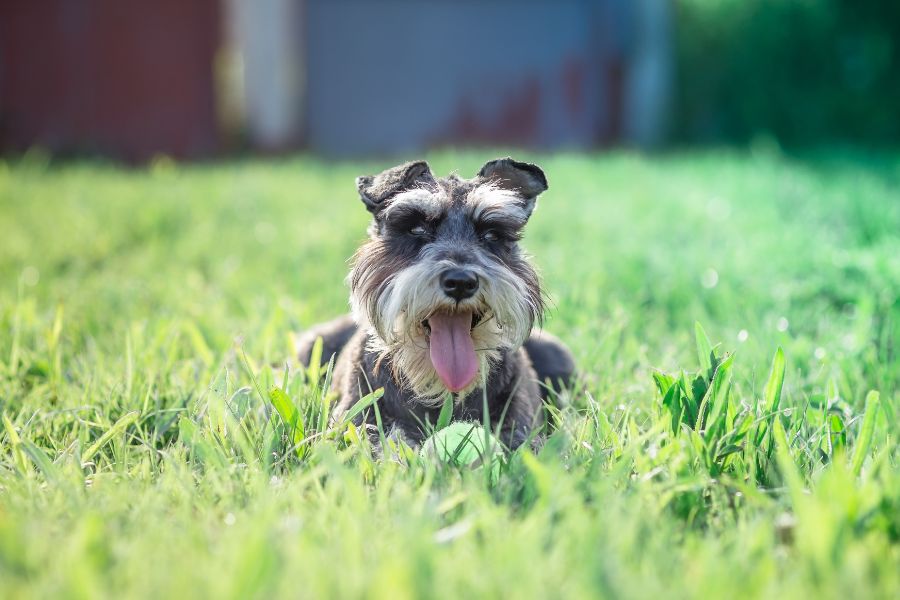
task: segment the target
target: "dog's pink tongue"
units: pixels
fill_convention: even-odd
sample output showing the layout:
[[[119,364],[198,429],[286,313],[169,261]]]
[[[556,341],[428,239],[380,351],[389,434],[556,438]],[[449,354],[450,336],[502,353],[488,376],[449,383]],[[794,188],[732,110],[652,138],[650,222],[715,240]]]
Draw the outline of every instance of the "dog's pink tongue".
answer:
[[[462,390],[470,384],[476,375],[478,368],[478,361],[470,333],[473,315],[464,312],[456,314],[435,314],[428,319],[431,330],[430,341],[430,357],[437,374],[448,389],[454,392]]]

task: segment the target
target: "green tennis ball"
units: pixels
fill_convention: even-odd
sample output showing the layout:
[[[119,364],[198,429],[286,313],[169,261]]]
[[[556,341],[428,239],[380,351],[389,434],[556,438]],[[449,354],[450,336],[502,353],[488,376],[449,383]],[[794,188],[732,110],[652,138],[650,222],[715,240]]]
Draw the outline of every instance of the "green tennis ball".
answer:
[[[499,475],[500,466],[503,459],[503,450],[497,439],[490,434],[485,435],[485,429],[476,423],[456,422],[438,431],[425,441],[420,450],[421,457],[460,467],[468,467],[472,469],[479,469],[485,464],[490,464],[492,479],[496,479]]]

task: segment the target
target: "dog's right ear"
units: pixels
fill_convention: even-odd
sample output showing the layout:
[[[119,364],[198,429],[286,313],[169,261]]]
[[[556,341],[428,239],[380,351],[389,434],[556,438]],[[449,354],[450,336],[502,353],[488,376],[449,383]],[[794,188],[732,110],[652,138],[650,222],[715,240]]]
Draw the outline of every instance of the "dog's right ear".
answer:
[[[532,213],[538,196],[549,188],[547,180],[542,170],[537,165],[521,162],[508,157],[490,161],[484,165],[478,173],[478,177],[491,181],[497,186],[512,191],[522,198],[522,205],[528,215]]]
[[[384,171],[378,175],[370,176],[361,176],[356,179],[357,189],[363,202],[371,213],[376,214],[385,206],[388,200],[398,194],[423,185],[428,185],[436,183],[435,179],[426,161],[413,161]]]

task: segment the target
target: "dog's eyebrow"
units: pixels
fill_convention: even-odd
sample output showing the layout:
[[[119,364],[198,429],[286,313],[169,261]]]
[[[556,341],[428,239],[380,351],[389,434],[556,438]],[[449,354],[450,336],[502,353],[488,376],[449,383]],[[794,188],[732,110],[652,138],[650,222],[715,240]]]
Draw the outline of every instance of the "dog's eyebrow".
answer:
[[[479,230],[494,229],[513,233],[521,231],[524,227],[526,223],[525,219],[513,218],[506,214],[499,214],[486,211],[476,220],[474,220],[475,227]]]
[[[521,198],[513,192],[489,184],[478,186],[471,191],[466,198],[466,204],[471,210],[471,218],[476,221],[489,218],[508,220],[517,225],[522,226],[527,220],[528,215],[523,206]]]
[[[411,209],[423,212],[429,218],[439,218],[443,210],[443,203],[438,195],[426,189],[418,188],[401,193],[393,198],[385,210],[385,216],[389,218],[394,211],[405,211]]]

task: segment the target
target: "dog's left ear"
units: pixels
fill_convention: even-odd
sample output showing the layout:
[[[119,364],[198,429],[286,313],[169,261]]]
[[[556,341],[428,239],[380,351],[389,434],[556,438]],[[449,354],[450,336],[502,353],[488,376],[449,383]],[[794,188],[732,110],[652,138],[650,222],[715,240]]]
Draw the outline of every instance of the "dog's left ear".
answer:
[[[376,216],[384,207],[389,199],[400,193],[422,185],[435,184],[435,179],[426,161],[413,161],[388,169],[377,175],[357,177],[356,182],[361,199],[371,213]]]
[[[534,208],[538,195],[547,190],[548,186],[547,180],[542,170],[536,165],[517,161],[508,157],[490,161],[483,166],[477,176],[491,181],[501,188],[516,192],[525,202],[525,207],[529,215]]]

